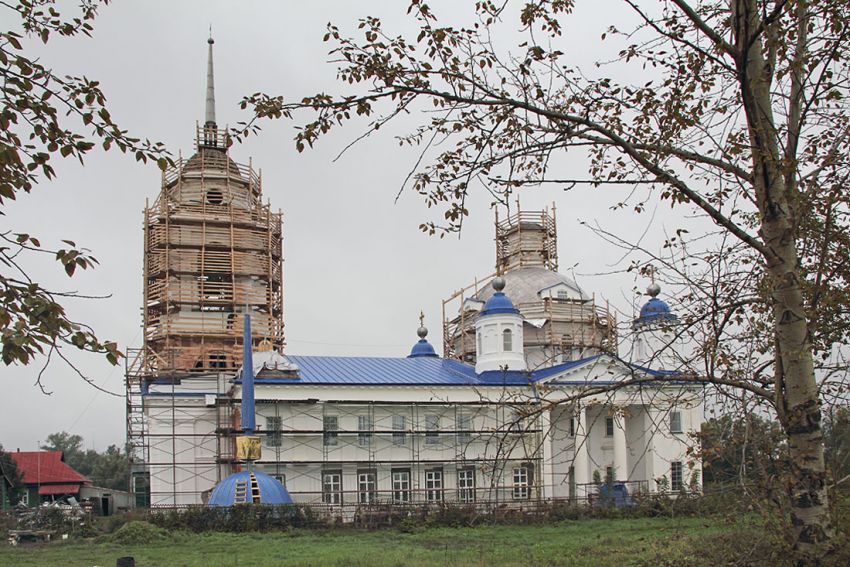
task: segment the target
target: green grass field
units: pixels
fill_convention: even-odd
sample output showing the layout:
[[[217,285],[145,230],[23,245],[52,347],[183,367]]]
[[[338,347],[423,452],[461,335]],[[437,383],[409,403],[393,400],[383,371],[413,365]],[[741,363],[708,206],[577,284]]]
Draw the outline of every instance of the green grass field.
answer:
[[[134,556],[137,567],[190,567],[291,565],[296,566],[524,566],[677,565],[715,565],[717,560],[706,553],[707,543],[753,528],[738,522],[730,523],[719,518],[651,518],[616,520],[586,520],[548,525],[478,527],[474,528],[430,528],[408,534],[395,530],[362,531],[349,529],[325,530],[297,530],[273,533],[231,534],[227,533],[181,534],[143,545],[120,545],[108,542],[67,542],[0,548],[0,565],[14,567],[36,566],[113,567],[120,556]]]

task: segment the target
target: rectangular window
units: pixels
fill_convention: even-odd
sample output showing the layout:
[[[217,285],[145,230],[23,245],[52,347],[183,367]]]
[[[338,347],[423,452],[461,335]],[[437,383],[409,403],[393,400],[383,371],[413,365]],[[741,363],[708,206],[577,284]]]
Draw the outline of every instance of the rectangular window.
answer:
[[[464,503],[470,503],[475,502],[476,498],[475,469],[461,469],[457,471],[457,478],[458,500]]]
[[[364,447],[371,446],[373,425],[371,416],[365,415],[360,415],[358,418],[358,442],[359,446]]]
[[[410,470],[400,470],[396,469],[391,471],[392,483],[392,495],[393,503],[398,504],[406,503],[410,502]]]
[[[429,502],[443,502],[443,473],[442,469],[434,469],[432,470],[426,470],[425,477],[426,499]]]
[[[670,411],[670,433],[682,433],[682,416],[680,411]]]
[[[406,420],[404,415],[393,415],[392,420],[392,427],[393,431],[392,440],[394,445],[402,446],[406,444],[405,422]]]
[[[557,299],[562,300],[568,300],[569,298],[569,294],[567,291],[563,290],[558,290],[557,293]]]
[[[358,470],[358,502],[361,504],[374,504],[377,500],[376,472],[374,470]]]
[[[571,417],[569,423],[569,436],[571,437],[575,437],[576,433],[576,427],[575,429],[576,422],[574,417]]]
[[[614,433],[614,418],[610,416],[605,418],[605,433],[606,437],[613,437]]]
[[[342,475],[341,471],[323,471],[322,494],[322,499],[323,503],[333,505],[341,505],[343,501],[342,488]]]
[[[458,445],[464,446],[468,444],[471,440],[472,419],[469,415],[462,413],[458,413],[456,426],[457,432],[457,441]]]
[[[512,333],[510,329],[503,329],[503,351],[508,352],[512,351]]]
[[[524,466],[513,468],[513,499],[518,500],[524,500],[529,498],[529,472],[528,467]]]
[[[677,492],[682,491],[684,487],[683,480],[683,468],[681,462],[676,461],[671,463],[671,492]]]
[[[615,470],[613,466],[606,466],[606,475],[604,480],[606,484],[613,484],[615,481]]]
[[[325,446],[336,446],[338,443],[338,416],[327,416],[323,416],[323,440]]]
[[[426,431],[425,436],[425,441],[426,445],[434,445],[439,443],[439,421],[440,419],[438,415],[425,415],[425,427]]]
[[[269,447],[282,447],[282,437],[281,433],[282,425],[282,418],[279,416],[272,416],[270,417],[266,417],[266,429],[267,433],[266,438],[266,445]]]

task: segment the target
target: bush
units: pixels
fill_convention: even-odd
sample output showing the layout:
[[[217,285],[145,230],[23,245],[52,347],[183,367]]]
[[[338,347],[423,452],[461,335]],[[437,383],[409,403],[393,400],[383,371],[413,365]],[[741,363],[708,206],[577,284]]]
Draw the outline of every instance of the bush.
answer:
[[[251,504],[241,504],[230,507],[205,507],[201,506],[163,511],[151,511],[148,520],[157,526],[170,530],[186,530],[194,532],[218,531],[241,532],[284,530],[292,528],[325,526],[325,524],[309,507],[287,506],[271,506]]]
[[[146,521],[132,521],[125,524],[112,534],[106,537],[107,541],[124,545],[140,545],[170,541],[172,538],[171,534],[166,530]]]

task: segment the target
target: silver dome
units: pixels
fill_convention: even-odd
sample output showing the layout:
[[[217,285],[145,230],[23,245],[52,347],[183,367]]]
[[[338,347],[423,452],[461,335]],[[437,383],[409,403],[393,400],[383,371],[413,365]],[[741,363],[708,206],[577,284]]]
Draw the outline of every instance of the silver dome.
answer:
[[[506,283],[504,290],[505,295],[509,297],[514,304],[535,302],[541,299],[540,292],[559,284],[564,284],[576,292],[584,300],[592,299],[572,279],[564,275],[542,267],[526,267],[510,271],[502,275]],[[494,292],[493,287],[488,285],[479,291],[476,296],[480,300],[485,301],[491,297]]]

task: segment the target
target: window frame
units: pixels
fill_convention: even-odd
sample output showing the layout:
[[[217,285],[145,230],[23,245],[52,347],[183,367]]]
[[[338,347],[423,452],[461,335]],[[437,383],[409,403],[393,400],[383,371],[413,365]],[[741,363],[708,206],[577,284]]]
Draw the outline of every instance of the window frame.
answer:
[[[684,469],[682,461],[672,461],[670,471],[671,479],[670,486],[673,493],[684,491]]]
[[[612,416],[605,416],[605,437],[610,438],[614,436],[614,428],[615,430],[614,417]]]
[[[371,415],[358,415],[358,446],[363,447],[371,447],[373,440],[373,421]]]
[[[402,414],[394,414],[392,417],[392,427],[393,431],[392,438],[393,445],[398,446],[402,446],[406,445],[406,416]]]
[[[343,477],[341,469],[333,470],[322,470],[322,500],[323,504],[332,505],[342,505],[344,501],[343,494]]]
[[[530,471],[528,465],[522,465],[517,467],[513,468],[512,475],[512,500],[528,500],[530,497]]]
[[[377,503],[377,473],[375,469],[359,469],[357,472],[358,504],[364,505],[368,505]]]
[[[327,447],[330,446],[338,446],[339,416],[335,415],[323,415],[323,446]],[[333,423],[333,427],[329,427],[331,422]]]
[[[411,474],[410,469],[391,469],[391,497],[393,504],[407,504],[411,502]],[[402,477],[397,477],[397,475],[405,475]]]
[[[427,414],[425,417],[425,445],[437,445],[440,441],[439,435],[440,427],[440,416],[437,414]]]
[[[683,433],[683,418],[681,410],[671,410],[669,416],[669,425],[670,433],[675,434]]]
[[[513,331],[509,328],[505,328],[502,332],[502,346],[504,352],[509,352],[513,351]]]
[[[266,446],[270,448],[278,448],[282,447],[282,417],[278,415],[265,417],[266,425]],[[275,421],[277,425],[272,425]]]
[[[431,503],[442,503],[443,501],[444,483],[443,468],[433,468],[425,470],[425,501]]]
[[[465,412],[459,411],[456,416],[456,432],[458,445],[466,445],[470,443],[472,439],[473,420],[473,416]]]
[[[457,470],[457,487],[458,501],[462,503],[474,503],[476,500],[476,472],[474,468],[463,468]]]

